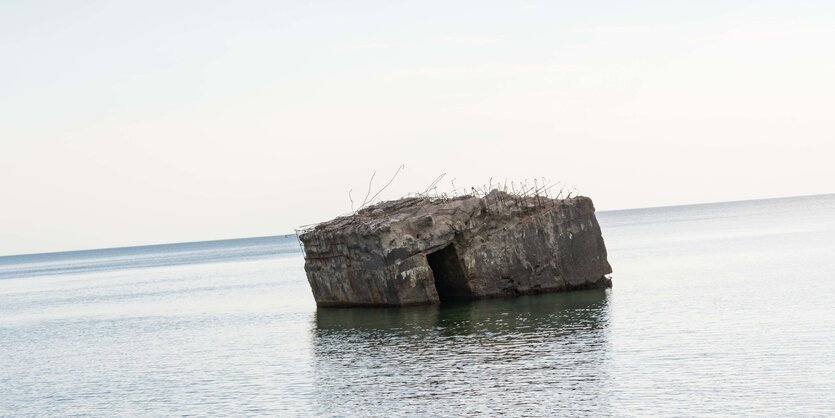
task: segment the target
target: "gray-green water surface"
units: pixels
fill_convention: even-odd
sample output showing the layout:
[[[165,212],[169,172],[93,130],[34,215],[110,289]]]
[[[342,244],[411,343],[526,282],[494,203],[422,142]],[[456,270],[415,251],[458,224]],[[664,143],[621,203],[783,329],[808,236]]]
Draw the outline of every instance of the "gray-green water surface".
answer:
[[[835,195],[598,213],[614,270],[614,289],[399,309],[316,309],[304,276],[302,256],[293,238],[265,238],[0,258],[0,416],[247,416],[465,415],[588,416],[832,416],[835,409]]]

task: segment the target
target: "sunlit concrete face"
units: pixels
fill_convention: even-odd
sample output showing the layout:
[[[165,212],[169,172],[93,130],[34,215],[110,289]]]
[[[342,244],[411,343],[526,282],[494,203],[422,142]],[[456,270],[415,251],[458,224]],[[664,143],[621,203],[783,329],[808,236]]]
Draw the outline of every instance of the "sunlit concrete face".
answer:
[[[58,250],[288,233],[295,226],[331,218],[350,210],[349,191],[362,196],[372,172],[378,172],[372,187],[377,190],[402,163],[407,167],[379,198],[388,199],[423,189],[445,171],[444,187],[480,185],[494,179],[550,178],[595,198],[598,209],[606,209],[832,192],[833,119],[835,6],[824,2],[700,2],[686,5],[646,1],[625,5],[613,1],[582,4],[480,2],[460,3],[326,3],[289,7],[270,2],[229,3],[44,4],[5,1],[0,7],[0,48],[6,65],[0,66],[0,183],[5,197],[0,216],[0,255]]]

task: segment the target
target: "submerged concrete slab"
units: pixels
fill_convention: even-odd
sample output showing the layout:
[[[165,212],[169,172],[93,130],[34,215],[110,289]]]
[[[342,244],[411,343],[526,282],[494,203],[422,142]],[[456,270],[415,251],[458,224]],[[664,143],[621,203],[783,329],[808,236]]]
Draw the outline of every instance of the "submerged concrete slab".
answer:
[[[300,234],[305,253],[305,269],[317,306],[400,306],[594,288],[611,287],[611,280],[605,276],[612,272],[592,201],[586,197],[551,199],[539,196],[522,197],[495,190],[482,198],[468,196],[451,199],[409,198],[380,203],[351,215],[320,224]]]

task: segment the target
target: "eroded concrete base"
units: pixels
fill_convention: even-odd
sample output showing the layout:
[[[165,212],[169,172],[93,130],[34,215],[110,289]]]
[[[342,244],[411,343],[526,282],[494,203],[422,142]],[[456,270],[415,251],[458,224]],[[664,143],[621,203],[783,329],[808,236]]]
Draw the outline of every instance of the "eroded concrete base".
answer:
[[[586,197],[557,200],[538,197],[520,197],[494,190],[484,198],[466,197],[441,201],[413,198],[381,203],[353,215],[321,224],[300,236],[306,255],[305,270],[318,306],[400,306],[583,289],[611,287],[611,280],[605,276],[612,272],[592,201]]]

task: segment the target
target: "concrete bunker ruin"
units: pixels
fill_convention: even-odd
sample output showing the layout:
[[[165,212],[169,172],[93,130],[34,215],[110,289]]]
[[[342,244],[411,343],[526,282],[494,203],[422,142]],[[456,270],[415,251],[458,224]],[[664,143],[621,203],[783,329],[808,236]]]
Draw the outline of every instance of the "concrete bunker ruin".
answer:
[[[521,196],[495,190],[483,197],[467,196],[444,199],[413,197],[379,203],[350,215],[328,221],[299,232],[305,255],[305,269],[317,306],[399,306],[436,303],[582,289],[611,287],[611,281],[606,275],[612,272],[592,201],[587,197],[552,199],[541,196]]]

